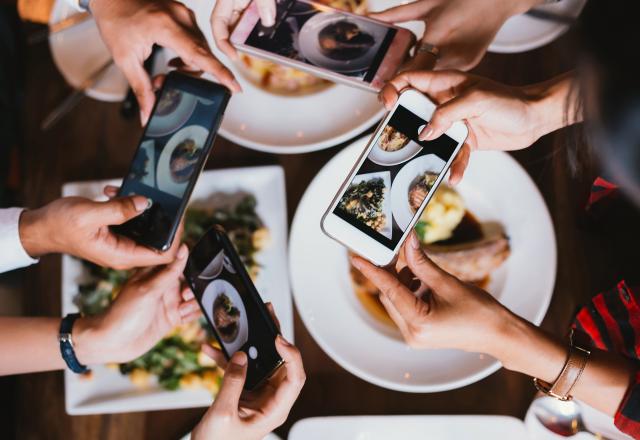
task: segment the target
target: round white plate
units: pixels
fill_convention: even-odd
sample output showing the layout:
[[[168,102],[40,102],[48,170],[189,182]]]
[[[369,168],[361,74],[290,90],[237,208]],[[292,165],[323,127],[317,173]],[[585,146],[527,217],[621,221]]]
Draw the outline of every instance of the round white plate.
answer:
[[[412,183],[419,177],[428,172],[436,174],[440,174],[446,163],[435,154],[427,154],[412,160],[402,167],[396,176],[392,184],[391,193],[391,200],[394,219],[401,229],[405,230],[413,218],[414,213],[410,206],[408,193]]]
[[[308,188],[299,205],[292,225],[290,241],[290,270],[295,302],[301,317],[309,332],[326,353],[344,368],[362,379],[386,388],[408,392],[437,392],[461,387],[482,379],[501,367],[497,361],[485,355],[452,350],[413,350],[402,341],[397,331],[386,332],[362,307],[352,290],[346,249],[323,234],[320,228],[321,217],[368,141],[363,137],[335,156],[318,174]],[[493,220],[503,223],[510,238],[512,253],[504,265],[492,274],[488,290],[499,300],[517,314],[537,324],[543,319],[552,295],[556,272],[556,247],[554,231],[546,205],[535,185],[524,170],[508,154],[499,152],[479,152],[474,154],[463,180],[457,187],[468,209],[482,221]]]
[[[187,181],[180,183],[174,181],[171,175],[170,166],[171,155],[177,146],[186,139],[192,139],[198,148],[202,149],[208,137],[208,130],[201,126],[197,125],[192,125],[183,128],[174,134],[167,142],[159,158],[156,173],[156,180],[158,189],[166,192],[180,198],[183,194],[189,182]]]
[[[382,41],[387,33],[387,28],[368,21],[347,20],[356,25],[363,31],[373,37],[374,44],[367,51],[357,58],[346,61],[336,60],[328,57],[320,51],[319,38],[319,33],[327,26],[336,22],[345,20],[344,15],[336,13],[325,13],[323,14],[317,14],[304,23],[300,31],[298,43],[300,52],[302,56],[310,61],[315,65],[336,71],[347,73],[352,72],[357,72],[366,68],[370,65],[375,53],[372,49],[379,46],[375,43]]]
[[[234,353],[240,349],[248,340],[249,326],[247,318],[247,313],[244,304],[240,295],[234,286],[225,280],[221,279],[216,279],[207,286],[202,297],[202,306],[209,316],[212,323],[214,322],[213,315],[213,305],[217,297],[222,294],[226,294],[236,308],[237,307],[240,313],[239,331],[237,337],[232,341],[224,344],[228,353]]]
[[[406,146],[396,151],[386,151],[380,148],[379,137],[376,145],[369,154],[368,158],[373,162],[379,165],[393,166],[404,162],[410,159],[416,155],[421,151],[422,147],[411,139]]]
[[[158,137],[167,135],[183,125],[188,120],[196,106],[199,98],[189,93],[181,93],[180,101],[175,109],[170,113],[163,115],[155,114],[151,120],[147,128],[146,135],[154,137]]]
[[[489,48],[489,51],[499,53],[517,53],[535,49],[543,46],[551,42],[560,36],[569,29],[569,25],[566,24],[540,19],[523,14],[512,17],[505,23],[496,36]],[[577,17],[586,3],[586,0],[562,0],[557,3],[537,7],[536,9],[570,17]]]
[[[216,56],[234,72],[243,89],[242,93],[235,94],[229,103],[219,132],[223,136],[235,143],[257,150],[281,154],[305,153],[335,146],[355,137],[375,124],[381,119],[385,112],[375,93],[337,84],[312,94],[297,96],[287,96],[270,93],[256,86],[244,77],[239,68],[218,50],[213,41],[209,19],[214,2],[190,0],[183,1],[195,11],[198,23]],[[369,0],[371,10],[379,10],[399,4],[402,0]]]
[[[101,38],[96,23],[92,18],[83,22],[49,36],[49,43],[54,62],[66,81],[72,86],[77,88],[106,62],[112,57]],[[122,101],[127,93],[128,85],[125,78],[116,66],[112,65],[102,76],[96,84],[85,92],[88,97],[103,101]],[[50,16],[49,23],[54,23],[79,12],[63,0],[56,0]]]

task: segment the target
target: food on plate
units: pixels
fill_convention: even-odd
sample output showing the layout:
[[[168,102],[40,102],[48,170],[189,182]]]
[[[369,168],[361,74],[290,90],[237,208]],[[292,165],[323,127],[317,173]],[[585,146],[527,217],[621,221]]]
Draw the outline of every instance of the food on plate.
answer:
[[[338,208],[351,215],[376,231],[382,230],[386,224],[386,216],[383,212],[383,202],[387,191],[384,181],[381,177],[377,177],[368,180],[364,180],[356,184],[351,184],[338,204]]]
[[[155,114],[159,116],[165,116],[173,112],[177,108],[180,103],[182,99],[182,95],[181,91],[173,89],[167,89],[163,94],[162,98],[158,102],[155,110]]]
[[[501,266],[510,254],[509,240],[501,224],[494,222],[479,222],[466,208],[463,199],[456,190],[446,185],[440,185],[416,225],[415,229],[426,253],[433,261],[446,271],[466,282],[470,282],[483,287],[487,285],[492,273]],[[350,272],[352,283],[356,296],[365,309],[378,320],[390,326],[395,326],[379,299],[379,289],[351,265]],[[410,194],[414,196],[411,205],[414,211],[419,207],[435,180],[434,175],[424,175],[411,187]],[[396,271],[401,274],[407,265],[401,253],[396,263]]]
[[[147,353],[133,361],[116,366],[121,373],[128,376],[135,385],[148,387],[157,382],[160,387],[170,390],[183,388],[204,387],[213,393],[217,392],[222,373],[216,364],[200,351],[201,345],[205,343],[216,345],[215,338],[209,332],[205,319],[201,319],[176,328]],[[217,194],[206,200],[195,201],[192,207],[187,210],[183,240],[191,248],[212,225],[221,224],[227,231],[249,273],[255,278],[261,269],[255,258],[256,254],[269,244],[269,232],[255,210],[257,203],[254,195],[243,193],[234,194]],[[85,271],[73,302],[84,315],[94,315],[105,311],[118,294],[123,285],[133,272],[103,268],[83,260]],[[207,208],[196,207],[201,204]]]
[[[212,314],[214,324],[222,340],[226,343],[230,343],[234,341],[238,335],[240,324],[240,310],[235,306],[231,300],[225,293],[222,293],[214,299]]]
[[[378,142],[379,146],[383,151],[392,152],[398,151],[407,146],[410,140],[406,135],[397,130],[393,127],[389,125],[385,126],[381,135]]]
[[[180,142],[173,151],[170,158],[170,171],[172,179],[177,183],[183,183],[188,181],[195,169],[199,158],[200,149],[193,139],[188,138]]]
[[[352,60],[360,57],[366,54],[375,42],[374,38],[369,34],[365,32],[355,23],[347,19],[344,19],[330,24],[324,27],[318,34],[318,41],[321,53],[327,57],[335,60],[344,61]]]
[[[413,212],[417,211],[433,186],[438,178],[438,174],[429,172],[427,172],[423,175],[417,177],[411,186],[408,194],[410,206]]]

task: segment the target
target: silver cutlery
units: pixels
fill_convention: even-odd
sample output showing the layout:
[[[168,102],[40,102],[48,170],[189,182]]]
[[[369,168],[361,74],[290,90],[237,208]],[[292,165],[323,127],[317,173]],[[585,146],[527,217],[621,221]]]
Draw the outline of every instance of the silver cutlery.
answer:
[[[594,435],[597,439],[608,440],[607,438],[586,428],[582,419],[579,405],[574,401],[561,401],[555,398],[548,396],[542,396],[535,399],[532,404],[532,409],[534,414],[540,423],[547,429],[560,436],[567,437],[571,437],[580,432],[585,432]]]

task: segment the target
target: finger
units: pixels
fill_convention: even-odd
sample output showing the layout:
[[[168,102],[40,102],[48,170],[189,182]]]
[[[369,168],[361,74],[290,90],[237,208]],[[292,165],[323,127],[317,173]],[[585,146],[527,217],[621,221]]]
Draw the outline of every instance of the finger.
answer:
[[[238,55],[236,49],[229,43],[229,29],[231,26],[231,18],[233,14],[233,2],[228,0],[221,0],[216,2],[216,3],[211,16],[211,25],[216,46],[226,55],[232,60],[237,61],[238,59]]]
[[[142,126],[146,125],[155,101],[155,96],[150,79],[142,64],[135,57],[131,57],[118,65],[127,79],[137,99],[139,105],[141,122]]]
[[[221,387],[213,404],[216,409],[221,411],[225,414],[236,415],[238,409],[238,405],[245,381],[248,358],[244,352],[238,350],[231,358],[227,366]]]
[[[226,369],[228,362],[223,352],[219,349],[215,348],[208,344],[202,344],[201,349],[208,357],[215,361],[218,366],[223,369]]]
[[[152,86],[154,91],[161,89],[163,85],[166,78],[166,74],[160,74],[155,76],[154,76],[152,80]]]
[[[396,23],[422,19],[426,15],[427,15],[431,7],[427,2],[421,1],[415,1],[408,4],[394,7],[375,13],[368,14],[371,18],[382,21],[392,23]]]
[[[195,296],[193,292],[189,286],[185,286],[182,291],[181,294],[182,299],[186,302],[191,300],[195,298]]]
[[[162,32],[158,41],[159,44],[175,51],[178,56],[188,65],[209,73],[216,77],[219,81],[233,91],[240,91],[241,88],[230,71],[212,55],[205,41],[201,41],[195,36],[190,34],[176,24]]]
[[[443,286],[449,283],[450,279],[450,275],[445,272],[428,258],[424,251],[415,231],[412,231],[407,241],[404,246],[405,257],[407,261],[407,265],[416,276],[424,283],[435,291],[440,291]]]
[[[277,412],[281,415],[286,415],[297,398],[306,380],[302,358],[299,350],[279,335],[276,339],[276,348],[283,360],[286,371],[286,376],[282,382],[278,385],[272,400],[276,403]]]
[[[153,279],[154,282],[161,285],[179,279],[186,265],[188,254],[188,249],[185,244],[181,244],[175,256],[174,260],[159,271]],[[164,289],[155,289],[161,294],[167,293]]]
[[[272,27],[275,23],[276,7],[275,0],[256,0],[259,15],[261,20],[261,24],[266,27]]]
[[[470,76],[464,73],[450,70],[442,71],[419,70],[415,71],[404,71],[392,79],[390,83],[398,92],[410,87],[418,89],[439,102],[450,99],[457,94],[460,87],[470,80]]]
[[[104,195],[111,199],[116,197],[118,193],[119,189],[119,187],[111,185],[106,185],[103,190]]]
[[[136,195],[126,197],[116,198],[103,202],[96,202],[97,206],[92,213],[100,220],[103,225],[120,225],[139,215],[149,207],[149,199],[143,196]]]
[[[449,184],[453,186],[457,185],[461,181],[470,159],[471,150],[469,145],[465,143],[451,165],[449,179]]]
[[[194,299],[189,301],[181,303],[178,309],[181,320],[186,322],[188,318],[192,315],[196,315],[201,312],[200,306],[197,301]]]
[[[477,112],[475,108],[475,102],[469,98],[473,95],[468,91],[464,91],[459,95],[445,102],[437,107],[428,123],[420,134],[419,139],[423,141],[427,141],[436,139],[446,132],[451,126],[455,122],[473,118],[477,116]]]
[[[389,316],[396,325],[401,333],[404,339],[406,340],[409,334],[408,329],[408,324],[405,319],[398,311],[393,304],[386,295],[380,294],[379,297],[380,301],[387,312]]]
[[[396,102],[399,96],[399,91],[395,88],[393,84],[389,82],[383,87],[379,94],[379,99],[383,104],[388,111],[392,109]]]
[[[266,302],[265,305],[269,312],[279,332],[281,328],[280,322],[278,318],[275,313],[275,310],[271,302]]]
[[[381,292],[393,305],[403,319],[408,322],[412,322],[420,317],[426,304],[419,299],[395,277],[385,270],[377,267],[362,258],[354,257],[352,260],[353,265],[378,288]]]

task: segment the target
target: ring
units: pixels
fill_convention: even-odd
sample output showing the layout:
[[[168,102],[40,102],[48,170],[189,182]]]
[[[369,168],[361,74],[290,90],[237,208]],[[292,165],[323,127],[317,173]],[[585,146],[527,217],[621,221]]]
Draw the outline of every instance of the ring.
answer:
[[[440,51],[438,47],[432,44],[423,42],[417,47],[416,52],[417,53],[426,53],[438,58],[439,56]]]

